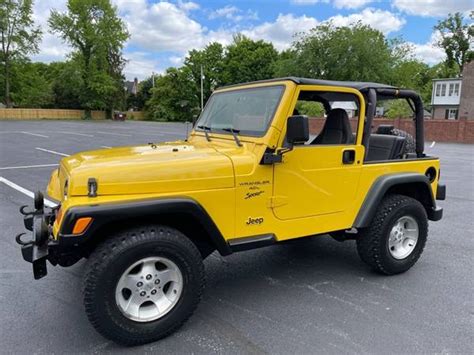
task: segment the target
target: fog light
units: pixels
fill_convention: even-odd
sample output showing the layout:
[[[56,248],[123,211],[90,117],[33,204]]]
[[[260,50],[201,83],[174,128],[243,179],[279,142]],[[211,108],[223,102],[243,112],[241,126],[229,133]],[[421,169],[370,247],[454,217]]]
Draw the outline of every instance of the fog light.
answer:
[[[82,234],[87,228],[90,224],[92,220],[92,218],[90,217],[83,217],[81,218],[80,218],[76,221],[73,229],[72,234],[76,235],[77,234]]]

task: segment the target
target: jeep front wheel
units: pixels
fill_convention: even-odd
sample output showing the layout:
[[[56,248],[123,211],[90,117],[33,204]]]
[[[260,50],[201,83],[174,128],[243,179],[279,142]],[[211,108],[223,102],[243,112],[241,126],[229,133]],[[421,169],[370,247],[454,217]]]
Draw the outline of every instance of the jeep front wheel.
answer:
[[[158,340],[173,332],[186,321],[196,308],[202,293],[204,282],[204,269],[201,256],[195,245],[185,236],[177,230],[164,226],[145,226],[126,230],[108,239],[95,250],[89,259],[84,278],[84,303],[87,316],[97,331],[107,338],[124,345],[138,345]]]
[[[386,275],[398,274],[406,271],[414,265],[421,255],[426,242],[428,230],[428,223],[425,209],[421,203],[413,198],[401,195],[389,195],[383,199],[369,227],[360,231],[357,241],[357,246],[358,252],[362,260],[375,270]]]

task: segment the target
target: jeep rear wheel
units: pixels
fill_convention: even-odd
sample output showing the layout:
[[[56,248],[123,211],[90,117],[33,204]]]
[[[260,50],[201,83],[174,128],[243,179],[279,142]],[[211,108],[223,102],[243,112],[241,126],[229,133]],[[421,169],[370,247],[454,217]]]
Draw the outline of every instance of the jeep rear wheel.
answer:
[[[398,274],[406,271],[414,265],[421,255],[426,242],[428,230],[428,224],[426,212],[422,204],[413,198],[401,195],[389,195],[383,199],[369,227],[360,231],[357,241],[357,246],[358,252],[362,260],[375,270],[386,275]]]
[[[109,238],[94,251],[89,259],[84,277],[84,303],[87,316],[97,331],[107,338],[124,345],[136,345],[155,341],[166,336],[174,331],[186,321],[196,308],[202,293],[204,282],[204,269],[201,256],[195,245],[179,231],[165,226],[145,226],[127,230]]]

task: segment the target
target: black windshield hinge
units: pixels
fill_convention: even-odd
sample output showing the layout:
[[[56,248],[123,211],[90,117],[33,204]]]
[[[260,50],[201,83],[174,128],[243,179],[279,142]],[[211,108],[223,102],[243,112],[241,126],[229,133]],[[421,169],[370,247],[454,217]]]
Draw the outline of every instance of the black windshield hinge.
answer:
[[[282,155],[280,154],[269,152],[265,152],[267,153],[264,153],[261,163],[263,165],[272,165],[276,163],[281,163],[282,161]]]
[[[262,165],[271,165],[277,163],[282,163],[282,159],[284,154],[289,152],[292,151],[293,147],[292,146],[290,147],[274,149],[267,148],[266,152],[264,154],[260,163]]]

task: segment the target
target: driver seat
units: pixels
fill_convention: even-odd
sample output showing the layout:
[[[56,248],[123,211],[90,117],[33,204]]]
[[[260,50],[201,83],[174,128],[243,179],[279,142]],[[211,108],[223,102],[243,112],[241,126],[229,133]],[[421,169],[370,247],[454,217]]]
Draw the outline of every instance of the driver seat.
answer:
[[[310,143],[313,144],[347,144],[352,143],[353,137],[350,122],[347,113],[344,109],[336,108],[331,110],[328,114],[323,128],[319,135]]]

